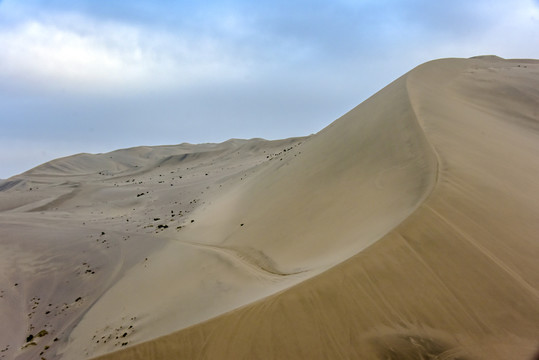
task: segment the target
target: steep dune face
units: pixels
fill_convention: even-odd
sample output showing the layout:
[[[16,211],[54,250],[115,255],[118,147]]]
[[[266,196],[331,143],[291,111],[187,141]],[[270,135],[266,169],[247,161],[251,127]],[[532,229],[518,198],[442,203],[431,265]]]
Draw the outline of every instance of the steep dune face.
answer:
[[[391,226],[385,236],[351,258],[314,277],[284,291],[185,330],[102,357],[106,359],[194,358],[203,359],[299,358],[342,359],[407,359],[430,358],[457,359],[531,359],[538,349],[539,317],[539,246],[537,238],[539,231],[539,130],[539,61],[511,61],[490,58],[438,60],[418,67],[305,143],[297,165],[272,164],[253,177],[247,186],[216,201],[215,208],[226,208],[224,204],[235,205],[233,214],[220,215],[207,208],[228,237],[222,241],[211,232],[209,219],[196,230],[208,234],[207,243],[243,249],[252,245],[272,259],[272,267],[284,273],[328,265],[322,253],[337,261],[343,255],[329,251],[331,244],[354,252],[371,243],[379,229],[370,234],[362,227]],[[397,219],[423,199],[436,175],[433,156],[423,133],[437,155],[438,167],[436,185],[426,200],[399,225]],[[393,215],[393,221],[369,217],[371,213]],[[244,233],[234,232],[230,224],[244,223]],[[399,185],[416,196],[398,195]],[[283,210],[283,197],[296,200]],[[328,191],[316,195],[316,187]],[[405,167],[393,167],[403,160]],[[316,158],[321,167],[312,166]],[[389,211],[400,206],[401,212]],[[309,224],[316,232],[308,233]]]

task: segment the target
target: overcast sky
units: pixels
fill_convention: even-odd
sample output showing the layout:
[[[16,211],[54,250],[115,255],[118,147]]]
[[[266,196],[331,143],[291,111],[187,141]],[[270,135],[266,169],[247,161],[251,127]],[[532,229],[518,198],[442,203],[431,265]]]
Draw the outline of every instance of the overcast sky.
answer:
[[[484,54],[494,54],[507,58],[539,58],[539,0],[463,0],[445,1],[419,0],[358,0],[296,1],[286,0],[238,1],[46,0],[0,0],[0,178],[6,178],[54,158],[81,152],[104,152],[131,146],[225,141],[230,138],[261,137],[271,139],[305,135],[317,132],[399,76],[425,61],[445,57],[468,57]]]

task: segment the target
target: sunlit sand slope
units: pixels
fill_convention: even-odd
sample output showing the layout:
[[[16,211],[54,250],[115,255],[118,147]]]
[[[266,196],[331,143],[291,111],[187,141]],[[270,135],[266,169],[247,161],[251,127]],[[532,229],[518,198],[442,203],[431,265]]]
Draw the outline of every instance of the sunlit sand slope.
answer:
[[[210,219],[203,219],[197,231],[209,233],[204,244],[232,247],[273,272],[283,275],[327,266],[357,252],[353,257],[288,289],[187,329],[102,357],[106,359],[430,359],[531,359],[539,348],[539,114],[539,61],[508,61],[493,57],[469,59],[445,59],[424,64],[401,78],[307,141],[298,155],[286,165],[272,164],[254,175],[246,186],[227,194],[205,210],[206,214],[229,205],[235,210],[219,217],[216,226],[227,238],[221,239],[211,229]],[[421,200],[435,180],[433,191],[403,223],[397,223],[405,211]],[[260,252],[272,260],[257,262]],[[242,232],[231,229],[243,223]]]

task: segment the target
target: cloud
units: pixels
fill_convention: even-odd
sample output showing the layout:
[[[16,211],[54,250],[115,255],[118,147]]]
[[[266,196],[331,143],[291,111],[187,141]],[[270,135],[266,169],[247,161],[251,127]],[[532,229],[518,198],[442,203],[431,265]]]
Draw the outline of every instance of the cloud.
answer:
[[[74,14],[55,14],[47,19],[27,20],[12,27],[0,27],[0,48],[4,49],[0,54],[0,76],[14,81],[27,83],[31,86],[54,88],[68,88],[72,91],[130,91],[138,89],[193,86],[210,80],[219,82],[245,75],[246,67],[243,60],[233,55],[229,44],[210,37],[190,34],[175,34],[143,27],[115,22],[105,22]]]
[[[365,1],[313,2],[261,1],[255,6],[242,1],[212,2],[197,5],[172,2],[152,2],[136,0],[131,2],[71,1],[52,1],[30,0],[23,6],[11,0],[1,4],[0,18],[10,26],[0,26],[0,66],[0,78],[17,85],[26,84],[31,88],[62,89],[79,92],[113,93],[197,87],[218,83],[234,84],[248,78],[264,79],[267,74],[291,72],[295,77],[312,70],[337,72],[345,63],[377,61],[404,51],[404,57],[417,59],[417,53],[429,53],[434,57],[448,49],[461,49],[460,54],[473,55],[484,48],[500,54],[500,48],[522,49],[531,37],[522,35],[512,43],[508,40],[516,25],[520,34],[537,27],[537,6],[529,0],[519,0],[508,5],[500,1],[455,1],[450,4],[419,0],[396,3],[392,1]],[[493,39],[492,32],[500,35]]]

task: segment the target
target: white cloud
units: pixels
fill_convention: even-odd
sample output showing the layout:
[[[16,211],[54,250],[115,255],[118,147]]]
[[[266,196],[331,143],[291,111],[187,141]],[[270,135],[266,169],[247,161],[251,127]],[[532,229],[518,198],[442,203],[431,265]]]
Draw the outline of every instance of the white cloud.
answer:
[[[36,83],[50,87],[60,87],[72,89],[102,91],[108,89],[136,90],[142,88],[148,88],[191,85],[209,80],[214,82],[244,75],[246,68],[243,61],[235,57],[231,57],[230,44],[224,43],[210,37],[194,36],[190,34],[178,35],[120,23],[100,22],[76,15],[64,14],[53,16],[46,20],[28,20],[9,28],[0,28],[0,75],[19,81],[30,82],[34,87]]]

